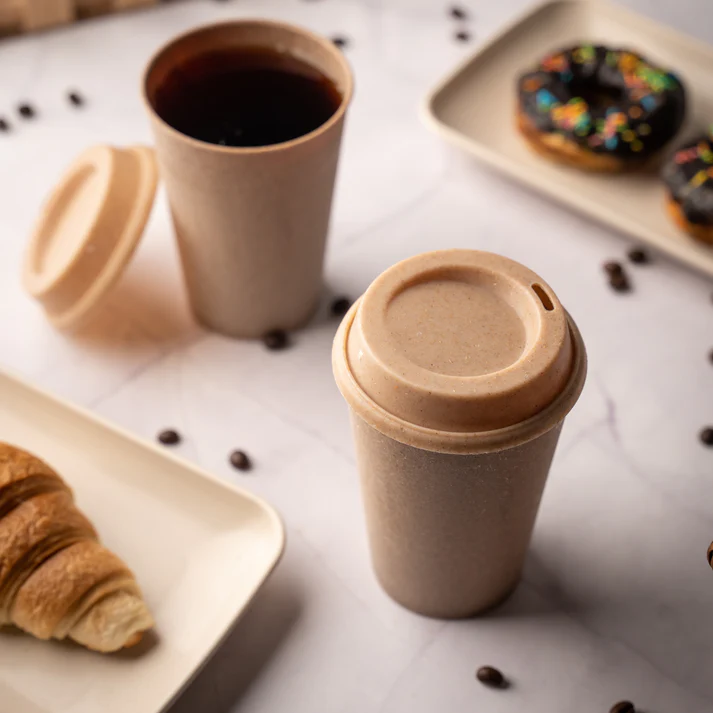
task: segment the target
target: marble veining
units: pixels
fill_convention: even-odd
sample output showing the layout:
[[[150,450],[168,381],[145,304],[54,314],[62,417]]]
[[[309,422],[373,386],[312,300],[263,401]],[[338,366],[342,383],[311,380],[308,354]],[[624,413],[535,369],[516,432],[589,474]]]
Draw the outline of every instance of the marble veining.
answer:
[[[13,131],[0,136],[0,364],[150,439],[167,426],[183,433],[180,455],[271,500],[287,520],[288,546],[285,558],[245,619],[172,709],[172,713],[252,711],[430,713],[434,710],[547,713],[554,711],[604,712],[619,699],[632,698],[645,713],[709,713],[713,708],[713,574],[705,563],[705,549],[713,537],[713,451],[698,443],[698,430],[713,422],[713,367],[706,356],[713,345],[711,282],[658,255],[650,266],[629,266],[634,292],[625,296],[609,290],[600,266],[606,258],[625,259],[626,239],[486,170],[432,136],[419,122],[417,110],[431,84],[528,4],[523,0],[464,0],[470,19],[460,22],[448,16],[449,3],[430,0],[184,0],[51,33],[0,42],[0,115],[8,115]],[[320,313],[288,352],[267,353],[260,344],[235,342],[203,331],[191,321],[162,190],[137,255],[105,307],[101,322],[72,338],[54,332],[19,285],[23,246],[43,197],[66,165],[89,144],[151,142],[137,89],[142,66],[154,49],[175,34],[200,23],[255,14],[298,22],[326,35],[347,37],[346,53],[356,72],[357,93],[347,125],[330,240],[324,302]],[[590,377],[582,399],[568,419],[543,501],[523,582],[510,601],[484,618],[465,622],[430,621],[403,611],[381,592],[370,570],[347,413],[331,377],[330,346],[337,322],[327,314],[330,295],[358,296],[376,275],[397,260],[438,247],[469,247],[495,251],[524,262],[547,280],[581,327],[590,355]],[[625,4],[713,43],[712,11],[706,0],[627,0]],[[473,677],[482,664],[498,665],[514,682],[508,692],[486,690]],[[256,466],[246,475],[231,469],[227,457],[235,447],[248,451]],[[19,120],[14,107],[26,99],[40,111],[32,122]],[[70,107],[65,92],[77,88],[87,100],[83,108]],[[463,29],[472,37],[467,43],[454,38]]]

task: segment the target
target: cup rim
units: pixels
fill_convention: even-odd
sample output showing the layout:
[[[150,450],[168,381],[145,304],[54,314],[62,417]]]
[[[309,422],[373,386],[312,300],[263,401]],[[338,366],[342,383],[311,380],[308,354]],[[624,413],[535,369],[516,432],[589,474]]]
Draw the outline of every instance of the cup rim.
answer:
[[[335,336],[332,351],[332,367],[337,386],[353,413],[382,434],[402,443],[427,451],[463,455],[489,453],[509,449],[534,440],[560,425],[579,399],[584,386],[588,366],[586,350],[581,334],[571,315],[565,310],[574,354],[571,374],[559,395],[545,408],[519,423],[491,430],[470,432],[448,431],[420,426],[393,415],[374,401],[358,384],[348,364],[347,341],[363,297],[356,301],[341,323]]]
[[[350,65],[343,53],[327,38],[301,26],[285,22],[260,18],[245,18],[201,25],[173,37],[157,49],[148,60],[142,73],[141,92],[143,102],[151,118],[159,123],[173,136],[193,146],[217,153],[232,155],[254,155],[284,150],[307,142],[326,132],[343,119],[352,98],[354,87],[354,76]],[[290,140],[264,146],[223,146],[191,137],[176,129],[159,115],[148,96],[147,87],[149,77],[154,66],[162,54],[171,47],[194,35],[224,27],[243,26],[248,25],[278,28],[306,36],[323,47],[335,57],[343,70],[346,80],[341,103],[328,120],[308,133]]]

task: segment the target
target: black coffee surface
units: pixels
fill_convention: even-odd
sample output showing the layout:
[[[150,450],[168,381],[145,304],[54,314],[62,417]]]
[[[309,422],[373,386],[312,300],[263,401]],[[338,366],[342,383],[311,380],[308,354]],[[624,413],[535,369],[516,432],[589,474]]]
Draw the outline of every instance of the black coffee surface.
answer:
[[[154,107],[159,116],[177,130],[193,138],[219,145],[238,147],[265,146],[289,141],[311,132],[326,122],[339,107],[342,97],[333,83],[312,66],[292,56],[261,49],[238,49],[210,52],[191,58],[174,69],[155,93]]]

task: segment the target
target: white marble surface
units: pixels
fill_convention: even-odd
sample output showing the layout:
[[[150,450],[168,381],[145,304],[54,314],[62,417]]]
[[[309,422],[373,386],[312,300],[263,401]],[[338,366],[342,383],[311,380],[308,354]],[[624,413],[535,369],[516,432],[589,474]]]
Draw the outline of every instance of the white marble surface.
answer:
[[[424,94],[439,76],[527,3],[520,0],[470,0],[472,43],[454,42],[455,23],[437,0],[187,0],[62,31],[0,43],[0,114],[9,113],[21,97],[36,103],[42,116],[0,139],[0,364],[151,439],[161,427],[174,426],[186,435],[182,456],[269,499],[286,519],[290,539],[285,558],[250,612],[220,652],[173,708],[173,713],[246,711],[431,713],[436,710],[497,713],[604,712],[619,698],[633,698],[646,713],[709,713],[713,708],[713,575],[705,563],[705,549],[713,537],[713,452],[697,442],[698,430],[713,419],[713,367],[706,356],[713,343],[712,283],[660,257],[649,267],[631,269],[636,291],[624,297],[607,290],[599,267],[603,259],[622,255],[628,241],[502,179],[446,147],[419,124],[416,111]],[[346,410],[331,379],[329,347],[336,324],[323,313],[285,353],[267,354],[259,344],[234,342],[199,330],[188,316],[164,195],[160,194],[143,243],[97,327],[70,339],[53,331],[18,283],[23,245],[43,196],[73,156],[92,142],[132,143],[150,140],[137,89],[141,67],[151,52],[172,35],[201,22],[258,14],[295,21],[327,34],[345,34],[357,79],[357,95],[349,119],[330,244],[327,279],[331,291],[356,296],[392,262],[427,249],[456,246],[496,250],[526,263],[546,278],[578,321],[588,344],[592,371],[583,397],[567,423],[547,490],[522,585],[508,603],[486,618],[457,624],[425,620],[400,609],[380,591],[370,571]],[[713,43],[713,9],[707,0],[628,0],[627,4]],[[500,666],[515,682],[508,692],[491,692],[473,680],[473,670],[483,662]],[[242,446],[254,456],[256,469],[239,476],[226,464],[226,453]],[[66,105],[64,91],[78,87],[90,101],[81,112]]]

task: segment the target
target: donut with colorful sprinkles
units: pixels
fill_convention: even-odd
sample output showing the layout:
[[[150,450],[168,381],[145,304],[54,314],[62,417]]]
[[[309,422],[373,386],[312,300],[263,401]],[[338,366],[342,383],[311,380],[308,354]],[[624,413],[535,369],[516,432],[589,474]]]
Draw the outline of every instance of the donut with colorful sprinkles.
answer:
[[[533,149],[552,160],[589,170],[614,172],[638,167],[667,144],[677,133],[684,119],[686,100],[684,86],[674,74],[651,64],[633,51],[589,44],[582,45],[555,52],[542,59],[537,68],[520,76],[518,82],[518,128]]]
[[[666,162],[663,168],[662,177],[668,191],[667,209],[674,222],[691,236],[713,245],[713,126],[709,133],[678,148]]]

